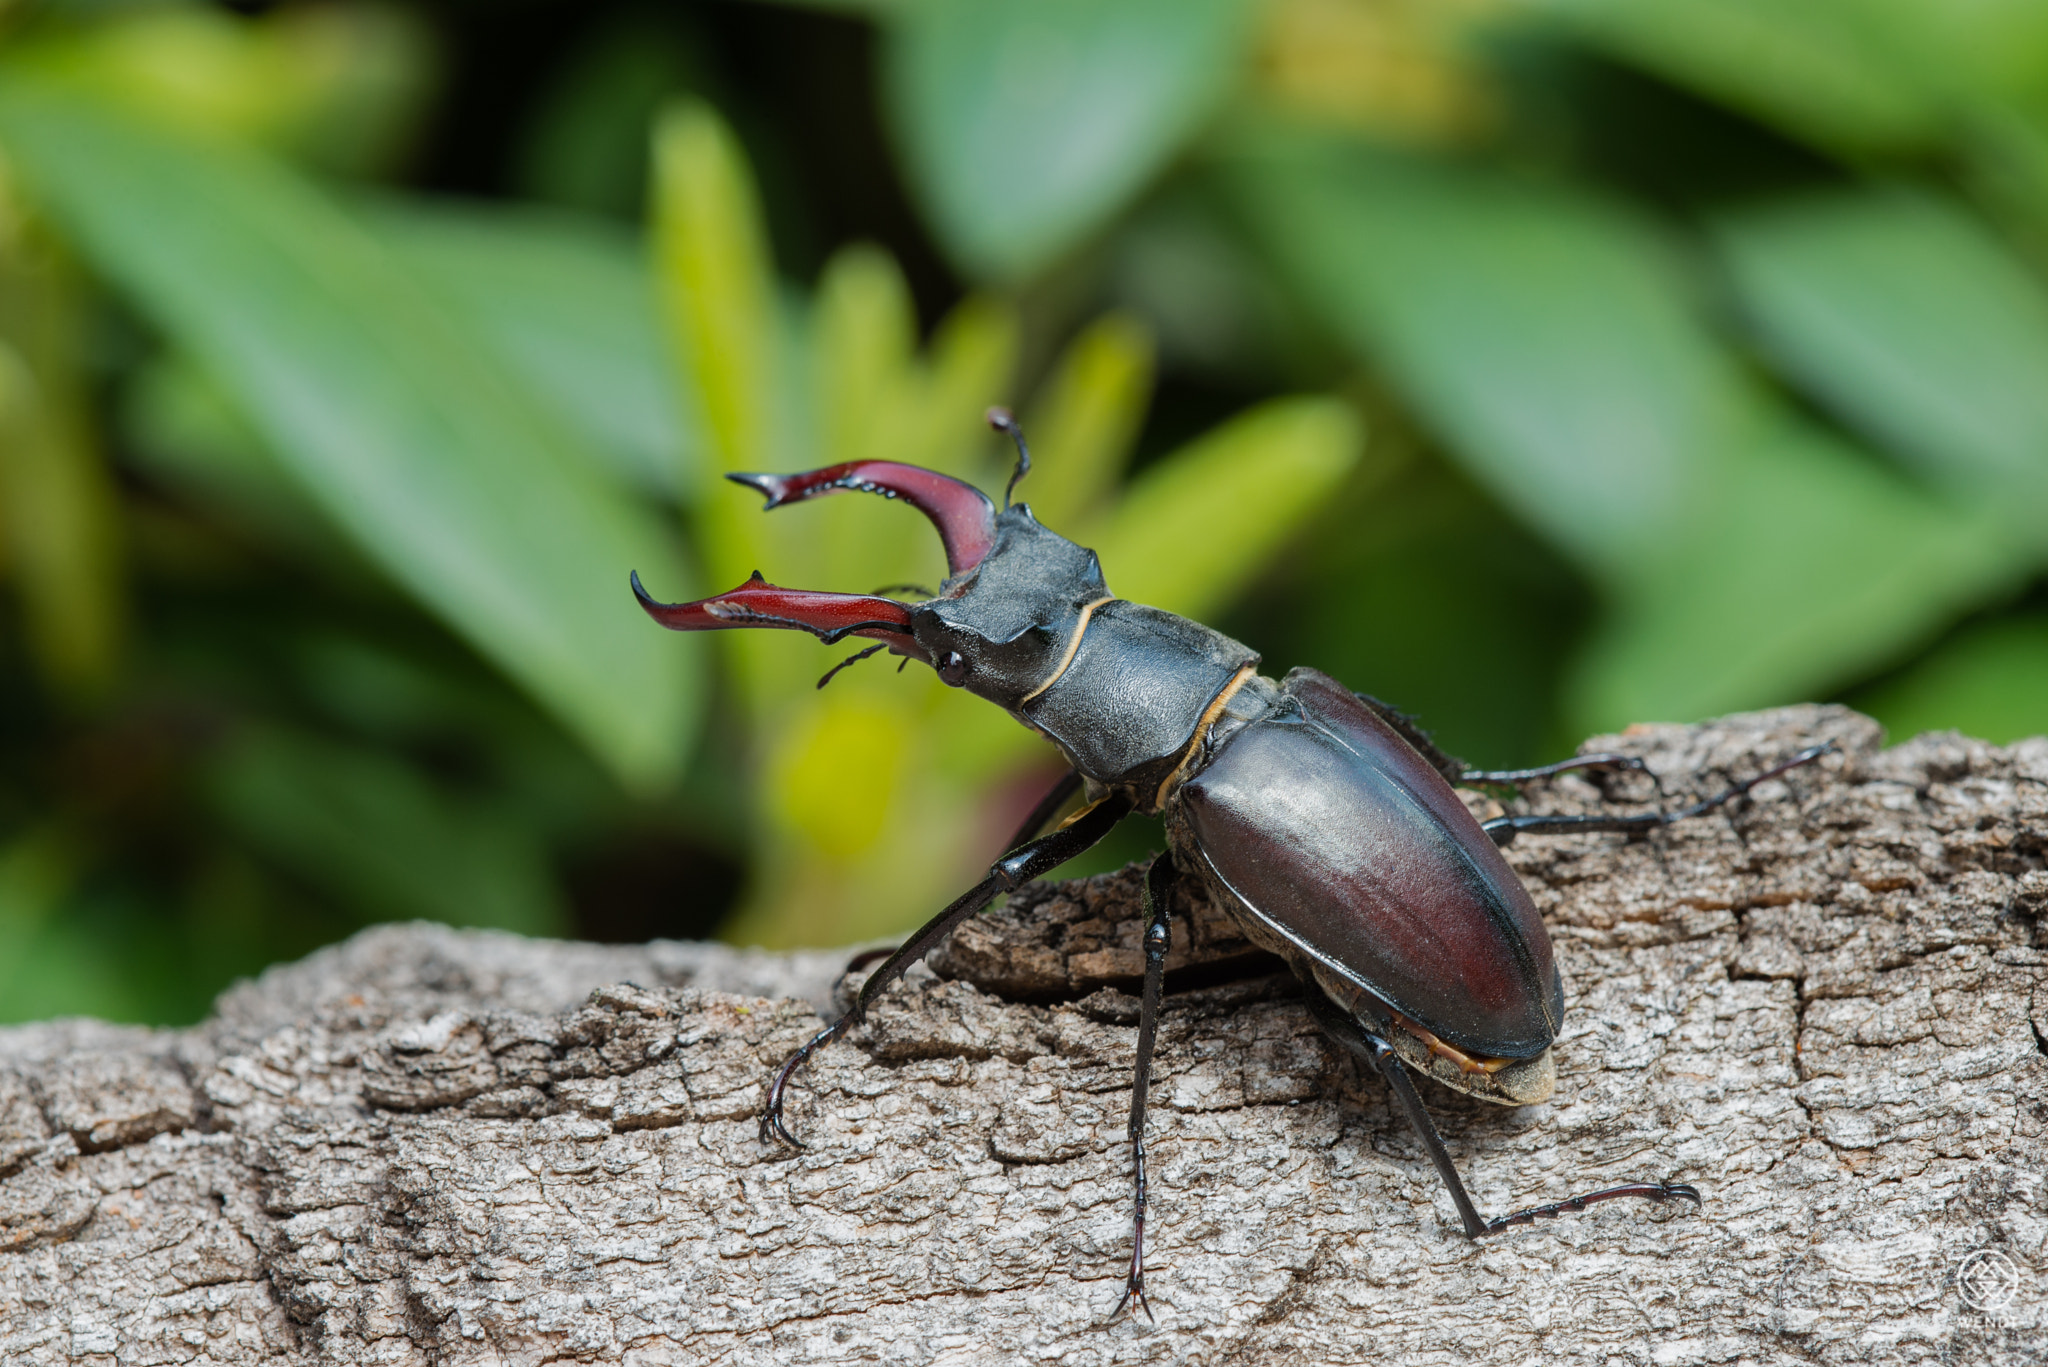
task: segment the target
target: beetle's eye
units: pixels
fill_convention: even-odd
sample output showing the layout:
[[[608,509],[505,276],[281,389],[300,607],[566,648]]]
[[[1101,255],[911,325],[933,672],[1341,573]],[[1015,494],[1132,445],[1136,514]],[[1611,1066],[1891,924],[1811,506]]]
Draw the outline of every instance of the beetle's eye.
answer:
[[[961,687],[971,669],[965,657],[958,652],[948,650],[941,653],[935,661],[935,669],[941,679],[950,686]]]

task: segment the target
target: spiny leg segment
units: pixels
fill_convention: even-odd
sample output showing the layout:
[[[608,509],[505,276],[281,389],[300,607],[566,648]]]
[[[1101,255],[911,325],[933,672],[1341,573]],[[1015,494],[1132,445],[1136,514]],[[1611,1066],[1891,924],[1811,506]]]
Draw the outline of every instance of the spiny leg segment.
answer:
[[[1388,1085],[1397,1108],[1403,1113],[1452,1196],[1468,1237],[1475,1240],[1509,1227],[1584,1209],[1598,1202],[1630,1196],[1660,1203],[1674,1199],[1688,1199],[1699,1205],[1699,1192],[1689,1185],[1669,1182],[1623,1184],[1489,1219],[1479,1214],[1406,1069],[1385,1036],[1396,1028],[1391,1019],[1383,1021],[1379,1032],[1371,1030],[1318,991],[1311,989],[1307,1002],[1320,1025],[1341,1044],[1371,1062]]]

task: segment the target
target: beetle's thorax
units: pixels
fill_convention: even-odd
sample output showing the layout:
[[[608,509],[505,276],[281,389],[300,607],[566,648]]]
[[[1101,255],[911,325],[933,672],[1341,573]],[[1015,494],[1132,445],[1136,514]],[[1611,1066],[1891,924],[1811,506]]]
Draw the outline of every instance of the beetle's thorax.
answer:
[[[1170,788],[1169,781],[1198,746],[1222,696],[1251,678],[1259,657],[1243,644],[1190,620],[1140,604],[1115,599],[1095,610],[1067,668],[1040,693],[1017,710],[1019,716],[1053,740],[1086,778],[1127,791],[1140,811],[1156,811]]]
[[[993,547],[974,570],[946,584],[941,596],[912,608],[913,632],[947,679],[1004,708],[1052,740],[1093,787],[1126,789],[1142,810],[1156,810],[1165,784],[1214,718],[1211,709],[1225,693],[1246,680],[1259,657],[1247,647],[1190,619],[1113,597],[1094,553],[1041,526],[1023,504],[1000,513]]]

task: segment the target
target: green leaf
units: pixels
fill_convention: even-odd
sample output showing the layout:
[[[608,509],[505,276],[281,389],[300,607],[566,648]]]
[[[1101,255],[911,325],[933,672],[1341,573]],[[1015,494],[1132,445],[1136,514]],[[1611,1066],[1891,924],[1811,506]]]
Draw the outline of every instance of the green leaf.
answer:
[[[908,449],[918,455],[902,457],[960,476],[973,477],[976,464],[972,457],[997,445],[984,422],[990,400],[1005,401],[1011,388],[1020,344],[1021,323],[1015,305],[981,293],[965,298],[941,319],[931,336]],[[998,466],[1006,475],[1011,463],[1006,452]]]
[[[506,370],[602,456],[614,473],[642,489],[674,500],[691,490],[701,453],[689,394],[674,385],[643,247],[630,232],[563,211],[479,207],[390,199],[365,205],[367,225],[472,328]]]
[[[198,1019],[231,972],[204,982],[214,965],[195,965],[181,940],[177,916],[89,876],[85,852],[75,834],[52,825],[18,832],[0,850],[0,1024],[68,1015],[93,1016],[105,1020],[182,1024]]]
[[[2025,577],[2027,560],[1993,514],[1952,509],[1827,434],[1785,416],[1758,432],[1685,534],[1644,563],[1579,661],[1571,688],[1573,720],[1583,733],[1647,720],[1682,720],[1824,694],[1899,658],[1967,609]]]
[[[823,272],[812,316],[811,345],[816,417],[821,440],[814,460],[891,459],[924,466],[972,480],[991,473],[980,458],[997,445],[984,420],[987,406],[1007,398],[1019,343],[1019,321],[1013,306],[984,295],[969,295],[938,321],[924,354],[918,354],[916,309],[895,260],[873,246],[859,245],[837,253]]]
[[[1945,130],[1943,36],[1927,13],[1942,7],[1902,0],[1682,0],[1535,0],[1534,12],[1556,19],[1616,54],[1830,149],[1856,154],[1912,149],[1930,144]]]
[[[1973,181],[2002,212],[2029,229],[2037,242],[2048,225],[2048,108],[2010,107],[1989,112],[1977,123],[1971,168]]]
[[[1856,451],[1773,410],[1692,316],[1685,282],[1640,224],[1617,210],[1572,192],[1375,156],[1330,154],[1299,144],[1236,169],[1244,202],[1329,324],[1363,356],[1380,361],[1463,463],[1509,507],[1591,570],[1608,593],[1610,615],[1574,669],[1574,723],[1595,728],[1782,702],[1834,688],[1887,663],[2025,569],[2027,552],[1990,517],[1943,505]]]
[[[1349,406],[1329,398],[1296,398],[1270,401],[1236,417],[1140,474],[1105,524],[1081,530],[1077,539],[1096,548],[1117,595],[1200,620],[1224,606],[1312,511],[1321,506],[1357,460],[1363,443],[1361,426]]]
[[[1616,206],[1572,190],[1367,154],[1324,151],[1311,144],[1273,144],[1230,169],[1241,202],[1312,310],[1359,356],[1383,364],[1468,470],[1509,507],[1589,568],[1618,577],[1687,520],[1689,500],[1717,466],[1747,404],[1731,366],[1689,315],[1684,282],[1644,225]]]
[[[1227,93],[1236,76],[1250,6],[1239,0],[925,0],[906,6],[886,29],[884,83],[906,165],[942,241],[966,270],[979,277],[1017,281],[1045,267],[1105,223],[1159,171]]]
[[[414,768],[384,752],[348,746],[285,730],[259,730],[239,738],[214,759],[206,784],[223,817],[257,848],[315,886],[334,889],[366,920],[422,918],[464,925],[492,926],[532,934],[559,933],[566,921],[551,876],[529,829],[480,800],[467,800],[435,787]]]
[[[1851,189],[1793,198],[1726,215],[1713,234],[1742,306],[1769,350],[1795,378],[1848,422],[1902,456],[1930,482],[1962,498],[1989,502],[2048,542],[2048,296],[2040,280],[1982,224],[1949,199],[1893,186]]]
[[[650,514],[599,477],[597,464],[375,242],[312,185],[258,157],[154,128],[45,84],[15,79],[0,93],[0,134],[33,186],[95,266],[230,390],[292,475],[374,562],[549,707],[624,779],[643,786],[669,781],[678,770],[699,697],[691,648],[649,628],[622,583],[635,566],[668,585],[683,583],[683,566]]]
[[[48,948],[37,943],[58,919],[77,879],[78,850],[54,830],[18,833],[0,851],[0,1023],[32,1019],[49,994],[42,989],[41,975],[51,967]],[[61,1000],[72,995],[90,1000],[105,994],[91,992],[84,974],[66,974],[55,995]]]
[[[1901,740],[1927,730],[1952,729],[1999,744],[2048,733],[2048,616],[2033,614],[1981,622],[1965,629],[1891,679],[1851,696],[1850,703],[1880,720],[1894,739]]]
[[[141,366],[128,384],[122,405],[123,451],[127,464],[214,518],[279,554],[355,582],[375,576],[286,469],[228,395],[187,353],[168,351]]]
[[[1615,54],[1839,154],[1864,159],[1926,149],[1945,141],[1981,135],[1986,115],[2036,99],[2048,80],[2048,10],[2034,0],[1976,0],[1962,5],[1921,0],[1662,0],[1533,0],[1533,13],[1556,20]]]
[[[16,581],[29,650],[46,686],[73,702],[102,696],[114,680],[126,618],[123,531],[119,493],[101,455],[91,408],[91,307],[76,270],[41,231],[5,176],[0,173],[0,216],[15,223],[0,251],[0,572]]]
[[[771,0],[778,7],[794,7],[832,14],[873,19],[895,14],[907,7],[916,4],[919,0]]]
[[[982,419],[988,404],[1006,397],[1017,346],[1017,321],[1011,308],[977,295],[961,302],[940,321],[926,356],[917,353],[917,321],[908,288],[893,260],[873,247],[856,246],[834,256],[821,279],[811,325],[811,369],[820,442],[800,463],[814,465],[859,459],[895,459],[976,480],[987,473],[976,459],[996,444]],[[772,518],[760,541],[789,582],[828,585],[936,582],[940,558],[936,539],[895,510],[869,500],[840,500],[805,516]]]

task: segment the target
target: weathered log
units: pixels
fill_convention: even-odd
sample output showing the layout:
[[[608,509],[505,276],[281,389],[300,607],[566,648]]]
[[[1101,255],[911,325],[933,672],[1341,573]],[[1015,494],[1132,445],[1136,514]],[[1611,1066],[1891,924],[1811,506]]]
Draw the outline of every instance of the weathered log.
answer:
[[[1646,756],[1668,799],[1707,792],[1819,738],[1844,749],[1721,813],[1649,835],[1524,839],[1509,852],[1554,929],[1569,999],[1554,1100],[1515,1111],[1424,1088],[1481,1207],[1495,1212],[1618,1179],[1678,1178],[1706,1193],[1701,1211],[1620,1202],[1473,1245],[1377,1080],[1360,1076],[1213,911],[1179,941],[1153,1096],[1152,1298],[1160,1320],[1110,1323],[1128,1251],[1127,1108],[1139,934],[1130,873],[1032,890],[976,925],[893,994],[849,1044],[826,1051],[796,1091],[791,1121],[812,1147],[788,1158],[756,1137],[764,1073],[817,1024],[844,954],[769,956],[689,944],[607,949],[413,925],[380,928],[227,992],[206,1024],[172,1033],[67,1021],[0,1031],[0,1363],[997,1363],[2014,1363],[2043,1358],[2048,1096],[2048,739],[2003,748],[1936,734],[1885,752],[1874,723],[1839,708],[1807,707],[1594,740]],[[1574,811],[1659,798],[1642,774],[1530,785],[1524,806]]]

